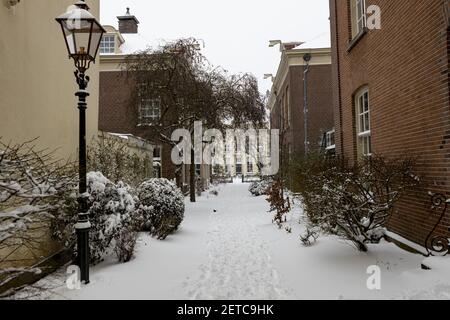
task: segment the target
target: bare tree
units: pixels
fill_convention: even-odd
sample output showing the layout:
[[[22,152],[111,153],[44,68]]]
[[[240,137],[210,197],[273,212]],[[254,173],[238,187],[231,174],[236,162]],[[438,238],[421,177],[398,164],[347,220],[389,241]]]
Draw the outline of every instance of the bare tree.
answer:
[[[175,147],[179,141],[171,141],[171,134],[175,128],[187,128],[193,136],[194,130],[194,121],[200,121],[209,128],[223,129],[231,125],[235,126],[248,122],[261,123],[264,119],[264,104],[258,90],[257,81],[254,76],[247,74],[228,76],[224,69],[212,67],[199,49],[199,43],[196,39],[188,38],[169,43],[155,50],[146,50],[134,55],[128,56],[124,64],[127,76],[134,81],[137,88],[131,102],[132,106],[138,106],[143,100],[156,99],[161,102],[161,110],[159,119],[147,122],[142,120],[142,115],[136,110],[141,120],[141,124],[147,127],[145,138],[152,141]],[[191,201],[195,202],[195,162],[191,161],[190,172],[190,195]],[[177,183],[181,180],[181,164],[176,170]],[[191,149],[191,160],[195,150]]]

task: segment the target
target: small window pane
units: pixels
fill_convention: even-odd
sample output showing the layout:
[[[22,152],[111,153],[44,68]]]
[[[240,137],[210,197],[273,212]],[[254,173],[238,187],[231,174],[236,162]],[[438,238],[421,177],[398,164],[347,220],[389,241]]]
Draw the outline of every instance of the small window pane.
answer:
[[[370,129],[369,114],[370,113],[365,113],[364,118],[364,131],[369,131]]]
[[[364,94],[364,111],[369,111],[369,103],[368,96],[368,92],[367,92],[365,93]]]
[[[363,96],[361,96],[359,97],[359,101],[358,106],[359,104],[359,111],[361,115],[364,111],[363,104]]]

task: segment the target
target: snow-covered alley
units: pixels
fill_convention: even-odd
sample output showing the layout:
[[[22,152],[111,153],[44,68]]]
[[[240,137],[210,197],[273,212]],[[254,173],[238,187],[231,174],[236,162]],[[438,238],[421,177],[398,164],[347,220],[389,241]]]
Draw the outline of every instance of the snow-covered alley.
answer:
[[[369,253],[360,253],[347,243],[332,237],[321,237],[312,247],[303,247],[298,237],[302,231],[300,207],[297,203],[286,224],[292,226],[292,233],[278,229],[272,222],[265,197],[252,197],[248,191],[248,184],[237,183],[218,186],[218,196],[206,193],[195,203],[186,202],[186,217],[179,231],[164,241],[158,241],[142,233],[136,256],[130,263],[118,264],[112,259],[91,268],[91,283],[80,290],[68,290],[65,285],[66,273],[64,269],[40,281],[39,285],[50,289],[43,297],[53,299],[363,299],[384,299],[427,298],[450,299],[450,275],[443,270],[424,271],[420,269],[423,256],[406,252],[387,242],[371,246]],[[381,290],[369,290],[366,283],[369,276],[366,269],[374,264],[381,269]],[[21,293],[18,297],[26,298],[32,290]],[[40,292],[37,297],[43,298]]]

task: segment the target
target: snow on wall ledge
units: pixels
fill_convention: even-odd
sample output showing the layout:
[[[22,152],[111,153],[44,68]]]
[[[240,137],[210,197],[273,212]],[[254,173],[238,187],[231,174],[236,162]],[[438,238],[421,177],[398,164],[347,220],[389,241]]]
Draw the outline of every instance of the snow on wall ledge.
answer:
[[[386,231],[386,236],[409,247],[414,250],[422,254],[427,255],[428,255],[426,248],[403,237],[395,233],[390,231]]]

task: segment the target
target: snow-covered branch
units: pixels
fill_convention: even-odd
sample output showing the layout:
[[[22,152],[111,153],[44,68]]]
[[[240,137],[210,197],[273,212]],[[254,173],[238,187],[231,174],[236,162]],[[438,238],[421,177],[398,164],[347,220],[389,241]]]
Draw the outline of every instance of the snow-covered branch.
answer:
[[[2,253],[0,260],[0,278],[2,282],[6,281],[10,278],[26,273],[35,273],[36,270],[27,268],[2,268],[4,262],[8,266],[14,265],[18,267],[22,266],[21,261],[17,260],[17,254],[23,247],[32,255],[40,245],[39,235],[42,228],[48,228],[49,223],[64,206],[64,202],[68,194],[76,192],[77,186],[76,172],[70,163],[64,163],[54,159],[54,151],[38,150],[35,146],[36,139],[19,144],[5,144],[0,139],[0,249]],[[30,257],[23,257],[22,260],[26,260]]]
[[[302,179],[302,194],[310,220],[326,232],[340,236],[353,242],[357,248],[363,251],[367,250],[367,243],[377,242],[383,235],[385,226],[392,214],[395,206],[405,190],[417,185],[417,178],[411,174],[414,162],[410,159],[387,159],[377,156],[373,156],[354,166],[349,166],[343,159],[336,159],[316,158],[310,162],[306,160],[300,167],[300,179]]]

